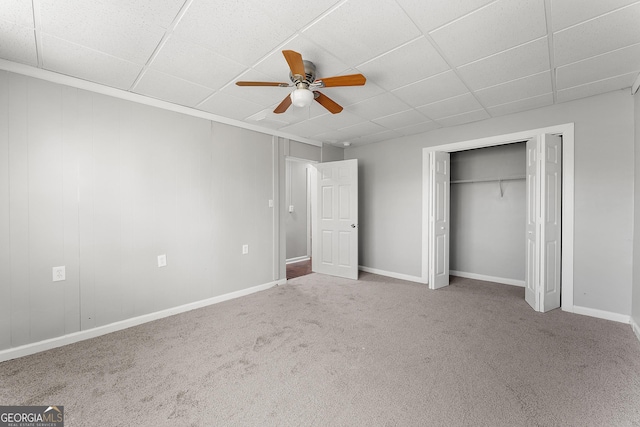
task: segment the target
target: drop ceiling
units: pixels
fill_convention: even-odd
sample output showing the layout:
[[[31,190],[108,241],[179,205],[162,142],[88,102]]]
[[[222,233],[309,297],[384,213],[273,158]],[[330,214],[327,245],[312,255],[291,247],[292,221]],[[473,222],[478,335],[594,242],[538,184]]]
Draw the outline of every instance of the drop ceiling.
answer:
[[[3,0],[0,16],[0,58],[203,111],[272,132],[319,142],[361,145],[537,108],[632,86],[640,71],[640,0],[317,0],[313,2],[248,0]],[[289,68],[282,54],[283,49],[292,49],[316,64],[318,77],[363,73],[367,78],[366,86],[326,88],[321,91],[345,108],[335,116],[316,103],[305,109],[291,107],[282,115],[271,112],[292,89],[276,87],[237,87],[235,80],[288,81]]]

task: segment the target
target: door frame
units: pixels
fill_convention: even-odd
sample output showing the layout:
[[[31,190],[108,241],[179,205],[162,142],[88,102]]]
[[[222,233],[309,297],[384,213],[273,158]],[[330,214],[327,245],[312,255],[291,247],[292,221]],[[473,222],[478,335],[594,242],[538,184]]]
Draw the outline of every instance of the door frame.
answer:
[[[423,148],[422,207],[422,279],[424,283],[428,283],[429,271],[429,220],[430,186],[430,176],[429,153],[435,151],[453,152],[478,148],[489,147],[527,140],[541,134],[552,134],[561,135],[563,139],[562,144],[562,243],[561,310],[569,312],[574,312],[574,291],[573,287],[574,275],[574,153],[574,122],[549,127],[541,128],[465,141],[455,142]]]

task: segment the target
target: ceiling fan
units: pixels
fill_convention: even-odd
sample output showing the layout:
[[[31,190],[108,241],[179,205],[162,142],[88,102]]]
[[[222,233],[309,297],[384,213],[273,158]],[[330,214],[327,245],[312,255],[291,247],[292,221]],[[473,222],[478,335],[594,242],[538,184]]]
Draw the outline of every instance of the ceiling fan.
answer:
[[[352,86],[364,85],[367,79],[361,74],[355,74],[316,79],[316,67],[311,61],[303,60],[300,53],[290,50],[282,51],[291,71],[289,77],[292,83],[268,82],[238,81],[235,85],[242,86],[263,86],[286,87],[296,87],[296,89],[289,95],[275,108],[274,113],[279,114],[283,113],[288,109],[291,104],[298,107],[305,107],[310,105],[313,100],[315,100],[333,114],[341,112],[344,108],[325,95],[316,90],[325,87]]]

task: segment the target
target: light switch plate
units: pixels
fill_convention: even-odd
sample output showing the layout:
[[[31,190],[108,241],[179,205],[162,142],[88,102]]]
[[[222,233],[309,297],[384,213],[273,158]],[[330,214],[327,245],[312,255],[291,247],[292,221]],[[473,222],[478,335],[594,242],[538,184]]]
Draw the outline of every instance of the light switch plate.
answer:
[[[245,255],[243,254],[248,254],[249,250],[249,245],[246,244],[242,246],[242,254]]]
[[[162,254],[157,257],[158,259],[158,267],[165,267],[167,264],[166,254]]]

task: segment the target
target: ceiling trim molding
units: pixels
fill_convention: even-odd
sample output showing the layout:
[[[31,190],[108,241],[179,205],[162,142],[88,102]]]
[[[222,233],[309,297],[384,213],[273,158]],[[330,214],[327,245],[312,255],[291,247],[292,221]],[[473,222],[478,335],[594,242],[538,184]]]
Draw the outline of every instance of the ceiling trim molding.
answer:
[[[258,126],[188,107],[179,105],[119,89],[42,69],[6,60],[0,58],[0,70],[11,72],[55,83],[138,103],[158,108],[233,126],[274,136],[285,138],[315,146],[322,147],[322,142]]]

